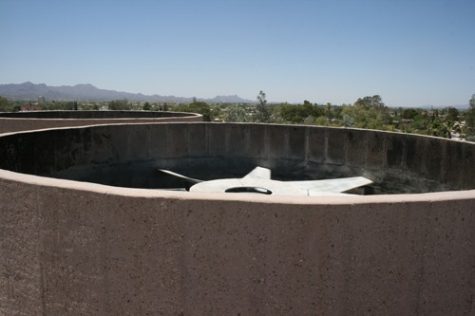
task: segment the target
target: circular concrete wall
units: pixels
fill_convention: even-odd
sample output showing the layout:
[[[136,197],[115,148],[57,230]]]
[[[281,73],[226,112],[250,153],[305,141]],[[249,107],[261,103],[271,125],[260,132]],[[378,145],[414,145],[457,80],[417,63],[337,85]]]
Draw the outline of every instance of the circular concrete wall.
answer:
[[[0,136],[0,271],[0,310],[6,314],[106,314],[183,314],[285,315],[344,314],[429,314],[433,315],[470,314],[474,312],[475,274],[475,203],[474,144],[427,137],[362,130],[296,126],[245,124],[169,123],[165,124],[97,126],[16,133]],[[270,168],[281,179],[324,178],[331,176],[364,175],[376,181],[371,193],[400,193],[328,197],[292,197],[249,194],[203,194],[150,189],[161,185],[155,171],[159,167],[203,177],[243,175],[256,165]],[[426,193],[400,194],[405,191]]]
[[[274,178],[285,180],[301,180],[335,178],[347,176],[364,176],[375,181],[365,193],[417,193],[475,188],[474,144],[429,137],[363,130],[298,126],[246,124],[198,124],[118,125],[68,129],[56,129],[35,133],[27,133],[5,136],[0,139],[0,168],[25,173],[118,186],[142,188],[166,188],[175,184],[158,172],[158,168],[174,170],[196,178],[207,179],[243,176],[257,165],[272,169]]]
[[[72,126],[80,126],[101,124],[124,123],[138,123],[169,122],[202,121],[202,116],[194,113],[155,111],[151,112],[147,111],[33,111],[29,112],[0,112],[0,133],[39,129]]]

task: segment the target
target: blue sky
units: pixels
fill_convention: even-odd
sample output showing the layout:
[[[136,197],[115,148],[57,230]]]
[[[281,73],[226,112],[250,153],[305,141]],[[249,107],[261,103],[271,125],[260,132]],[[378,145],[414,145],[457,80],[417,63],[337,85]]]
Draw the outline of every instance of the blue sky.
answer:
[[[359,97],[380,94],[386,104],[393,106],[440,105],[466,104],[475,90],[475,0],[326,0],[305,1],[301,0],[254,0],[146,1],[66,0],[54,1],[0,0],[0,83],[18,83],[26,81],[55,85],[89,83],[101,88],[149,94],[206,97],[234,94],[253,100],[262,89],[271,101],[302,102],[306,99],[313,102],[352,103]]]

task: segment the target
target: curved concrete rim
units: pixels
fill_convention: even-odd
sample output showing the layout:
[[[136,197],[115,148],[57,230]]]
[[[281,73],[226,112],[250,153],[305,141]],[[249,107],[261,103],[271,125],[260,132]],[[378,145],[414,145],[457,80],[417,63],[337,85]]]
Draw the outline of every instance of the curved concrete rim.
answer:
[[[60,188],[81,191],[85,191],[131,197],[144,198],[171,198],[183,200],[205,200],[228,201],[242,201],[262,203],[289,204],[294,204],[311,205],[315,204],[344,205],[355,204],[390,203],[424,202],[475,199],[475,190],[449,191],[431,193],[405,194],[359,195],[308,197],[274,196],[266,196],[262,195],[241,193],[237,194],[223,193],[204,193],[182,192],[170,191],[158,189],[143,189],[119,187],[105,185],[94,183],[60,179],[18,173],[0,169],[0,181],[3,179],[23,183],[55,188]]]
[[[157,120],[152,122],[150,121],[138,122],[129,122],[123,123],[125,122],[109,123],[111,122],[97,123],[91,122],[90,124],[75,126],[63,126],[59,127],[43,128],[31,130],[27,130],[15,131],[0,133],[0,137],[18,134],[22,134],[33,133],[52,130],[62,130],[77,129],[93,127],[102,126],[123,126],[132,125],[130,126],[139,125],[148,125],[171,124],[192,124],[197,122],[165,121],[161,121]],[[198,113],[196,117],[202,117]],[[190,117],[195,117],[194,115]],[[129,119],[124,119],[127,120]]]
[[[310,205],[314,204],[323,205],[349,205],[353,204],[394,203],[425,202],[459,200],[475,199],[475,190],[460,190],[424,193],[396,194],[361,195],[325,196],[315,197],[269,196],[265,195],[241,193],[237,194],[223,193],[205,193],[183,192],[172,191],[157,189],[143,189],[112,186],[88,182],[62,179],[33,175],[0,169],[0,181],[4,180],[55,188],[60,188],[79,191],[85,191],[122,196],[142,198],[169,198],[183,200],[205,200],[228,201],[240,201],[258,203],[293,204]],[[51,128],[27,131],[4,133],[0,135],[2,136],[51,130],[55,130],[85,128],[91,126],[98,126],[94,125],[67,127]],[[132,125],[155,124],[192,124],[194,123],[172,122],[159,122],[153,123],[147,122],[145,123],[115,123],[99,124],[100,125]],[[395,133],[386,131],[377,131],[384,133]],[[270,125],[284,125],[282,124],[267,124]],[[352,128],[344,128],[346,129],[355,130]],[[431,137],[439,139],[439,137]]]
[[[132,124],[148,123],[173,122],[195,121],[200,122],[204,120],[202,114],[188,112],[150,111],[115,111],[111,110],[85,111],[80,110],[76,111],[68,111],[56,110],[54,111],[5,112],[0,112],[0,134],[7,133],[51,128],[70,127],[96,125],[134,123]]]
[[[3,120],[10,120],[14,121],[18,120],[35,121],[56,121],[60,120],[69,121],[73,121],[77,120],[94,122],[98,121],[98,122],[107,120],[122,121],[127,121],[136,120],[139,122],[145,120],[155,120],[159,121],[165,119],[175,118],[174,116],[154,117],[111,117],[81,118],[51,117],[47,118],[39,117],[21,117],[21,111],[16,113],[20,113],[18,117],[1,116],[2,113],[10,113],[8,112],[0,112],[0,118]],[[195,118],[202,117],[202,115],[198,113],[187,112],[171,111],[166,111],[167,114],[174,114],[183,115],[177,118]],[[51,110],[53,111],[28,111],[29,114],[34,113],[38,113],[53,112],[57,113],[64,112],[74,112],[72,111]],[[117,111],[120,112],[135,112],[133,113],[152,112],[150,111]],[[97,111],[81,110],[77,112],[90,112],[92,113]],[[101,112],[109,112],[113,113],[113,110],[106,111]],[[165,111],[157,111],[157,113],[163,112]]]

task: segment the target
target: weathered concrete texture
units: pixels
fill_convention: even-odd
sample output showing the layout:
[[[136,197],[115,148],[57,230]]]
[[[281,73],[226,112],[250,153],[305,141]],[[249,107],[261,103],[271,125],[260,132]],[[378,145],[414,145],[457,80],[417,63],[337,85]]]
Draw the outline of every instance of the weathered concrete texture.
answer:
[[[475,234],[475,198],[407,203],[399,202],[323,204],[276,203],[176,198],[129,196],[71,189],[47,187],[8,180],[0,180],[0,314],[5,315],[365,315],[472,315],[475,311]]]
[[[31,112],[0,112],[0,133],[60,127],[81,126],[102,124],[125,123],[145,123],[168,122],[202,122],[202,116],[194,113],[154,111],[156,112],[140,111],[33,111]]]
[[[0,170],[0,315],[475,315],[475,145],[436,138],[361,130],[311,127],[247,124],[166,123],[98,126],[6,134],[0,136],[0,168],[9,170]],[[324,177],[328,175],[365,175],[379,181],[374,189],[382,192],[417,191],[449,189],[454,191],[423,194],[414,194],[301,198],[230,194],[205,194],[124,188],[27,175],[34,174],[140,187],[153,187],[160,182],[154,177],[157,167],[189,172],[190,176],[205,178],[209,171],[215,176],[244,174],[257,165],[272,168],[277,177]]]

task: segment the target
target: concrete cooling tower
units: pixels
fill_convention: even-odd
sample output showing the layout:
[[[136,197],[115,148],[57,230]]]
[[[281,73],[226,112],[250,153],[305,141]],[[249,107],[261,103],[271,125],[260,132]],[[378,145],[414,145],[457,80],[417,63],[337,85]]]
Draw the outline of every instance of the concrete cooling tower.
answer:
[[[120,124],[57,128],[1,134],[0,140],[0,315],[15,315],[474,315],[475,308],[475,144],[431,137],[358,129],[262,124],[228,124],[193,122],[147,122],[142,124]],[[343,190],[340,182],[330,190],[328,180],[367,179]],[[213,191],[217,182],[226,193]]]

